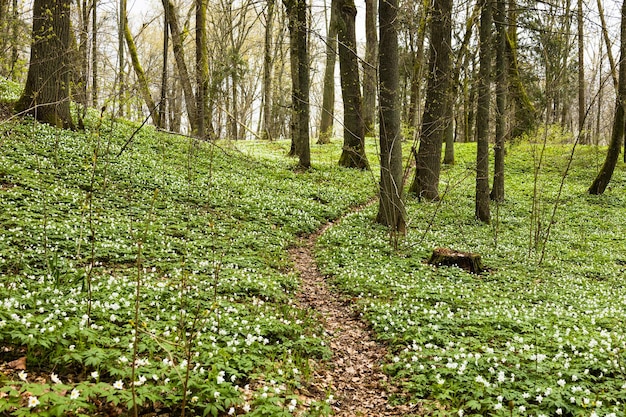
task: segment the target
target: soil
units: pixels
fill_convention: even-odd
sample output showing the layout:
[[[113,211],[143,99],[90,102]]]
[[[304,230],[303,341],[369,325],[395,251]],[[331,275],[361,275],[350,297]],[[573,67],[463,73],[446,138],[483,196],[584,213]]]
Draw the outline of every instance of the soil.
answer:
[[[297,296],[299,304],[302,308],[311,310],[321,322],[327,335],[332,353],[331,361],[312,364],[311,394],[319,396],[318,400],[323,400],[329,392],[334,393],[334,400],[331,404],[335,415],[340,417],[375,416],[405,416],[419,414],[418,406],[414,405],[393,406],[389,404],[390,397],[400,395],[399,389],[390,382],[388,376],[382,372],[381,365],[388,353],[384,345],[376,341],[352,303],[331,290],[324,277],[319,271],[311,251],[317,239],[332,224],[328,224],[317,232],[300,240],[299,244],[290,250],[295,269],[300,273],[301,286]]]

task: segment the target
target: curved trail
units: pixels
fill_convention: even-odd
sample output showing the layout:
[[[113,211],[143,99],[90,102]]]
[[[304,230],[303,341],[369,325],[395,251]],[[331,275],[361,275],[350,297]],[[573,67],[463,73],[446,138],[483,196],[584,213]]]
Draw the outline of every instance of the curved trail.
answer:
[[[336,416],[345,417],[369,416],[374,417],[408,416],[419,412],[409,406],[388,406],[388,397],[399,390],[388,383],[388,378],[379,367],[387,354],[386,347],[374,340],[373,336],[350,303],[331,291],[318,269],[312,253],[313,247],[318,237],[327,229],[332,226],[332,222],[327,224],[315,233],[300,240],[299,245],[289,250],[291,258],[301,278],[301,284],[297,297],[299,305],[303,308],[313,310],[322,324],[329,338],[329,346],[332,351],[332,357],[327,363],[316,363],[312,368],[312,396],[323,397],[328,393],[334,393],[334,400],[331,404]]]

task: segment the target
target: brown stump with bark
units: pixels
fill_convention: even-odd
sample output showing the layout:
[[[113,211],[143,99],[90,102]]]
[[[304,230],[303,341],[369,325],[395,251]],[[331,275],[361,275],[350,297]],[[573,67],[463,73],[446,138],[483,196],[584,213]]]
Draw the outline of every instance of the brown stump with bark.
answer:
[[[476,253],[456,251],[448,248],[435,248],[427,264],[438,266],[457,266],[471,273],[478,274],[486,270],[485,269],[482,264],[481,255]]]

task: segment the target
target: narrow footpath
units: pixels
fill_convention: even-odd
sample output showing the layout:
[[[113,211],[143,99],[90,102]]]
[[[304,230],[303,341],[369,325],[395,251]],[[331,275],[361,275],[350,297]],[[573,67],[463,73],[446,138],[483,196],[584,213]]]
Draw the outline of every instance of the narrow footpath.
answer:
[[[290,250],[291,258],[301,278],[301,286],[297,297],[299,305],[304,309],[313,310],[318,316],[328,336],[332,357],[328,362],[317,364],[312,370],[314,383],[312,394],[318,394],[321,398],[329,392],[334,393],[334,399],[331,403],[335,416],[346,417],[376,417],[407,416],[419,414],[419,409],[405,405],[392,407],[388,403],[389,397],[397,391],[380,368],[387,354],[386,348],[374,340],[373,336],[352,305],[330,290],[324,278],[319,271],[312,253],[317,238],[333,224],[329,223],[314,234],[302,239],[297,246]]]

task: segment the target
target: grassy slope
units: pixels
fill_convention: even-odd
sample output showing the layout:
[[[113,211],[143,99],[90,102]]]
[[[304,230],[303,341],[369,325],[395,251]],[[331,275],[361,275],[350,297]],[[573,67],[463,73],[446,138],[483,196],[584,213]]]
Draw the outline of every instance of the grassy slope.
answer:
[[[537,180],[536,221],[531,221],[534,180],[533,160],[538,162],[541,146],[525,144],[509,148],[507,157],[506,202],[492,209],[493,225],[483,225],[474,220],[473,175],[475,144],[458,145],[457,165],[443,170],[441,190],[447,190],[442,203],[419,204],[409,198],[410,231],[396,252],[389,247],[387,232],[371,223],[375,208],[356,214],[330,230],[319,240],[318,255],[324,273],[334,274],[337,287],[359,300],[360,307],[379,337],[391,345],[393,354],[385,368],[412,393],[410,401],[422,403],[425,409],[441,415],[498,415],[573,416],[624,415],[626,399],[626,287],[624,281],[626,250],[622,232],[626,216],[625,176],[623,164],[617,168],[611,189],[603,196],[589,196],[585,192],[605,154],[592,147],[579,148],[565,184],[542,264],[538,265],[544,245],[531,244],[531,227],[545,236],[571,146],[548,145]],[[439,246],[482,253],[484,262],[493,271],[476,277],[456,268],[434,268],[425,264],[432,248]]]
[[[120,157],[116,156],[135,127],[94,119],[88,134],[60,131],[40,124],[7,122],[0,125],[0,342],[0,363],[26,356],[26,376],[21,381],[16,371],[0,371],[0,414],[10,410],[28,413],[27,402],[31,396],[40,402],[33,410],[60,414],[95,413],[97,403],[119,404],[123,410],[132,404],[130,385],[137,380],[136,395],[145,408],[179,409],[186,389],[188,412],[216,414],[234,408],[239,415],[292,415],[288,408],[308,371],[307,358],[328,355],[318,324],[292,304],[298,278],[288,272],[290,263],[285,250],[299,234],[306,234],[371,196],[375,188],[371,174],[335,167],[337,148],[315,148],[314,169],[296,174],[284,153],[248,145],[245,154],[225,144],[222,148],[144,129]],[[139,293],[137,371],[132,373],[136,294]],[[308,407],[312,416],[324,403]],[[54,384],[52,374],[58,375],[63,384]],[[77,390],[78,398],[69,398],[71,390]],[[100,404],[99,412],[113,412]]]

